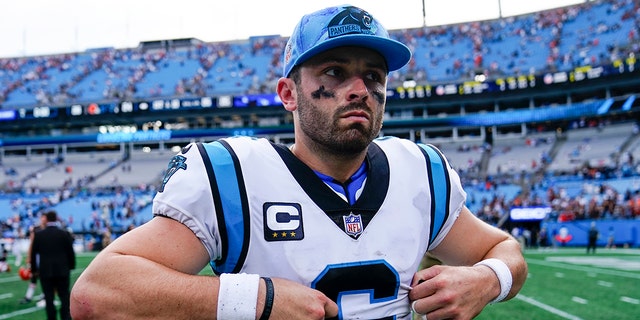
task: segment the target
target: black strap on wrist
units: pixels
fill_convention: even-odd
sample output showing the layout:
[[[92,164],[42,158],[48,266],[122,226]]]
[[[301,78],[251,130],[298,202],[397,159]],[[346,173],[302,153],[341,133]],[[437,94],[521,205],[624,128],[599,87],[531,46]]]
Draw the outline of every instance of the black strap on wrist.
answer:
[[[263,311],[261,316],[258,320],[268,320],[270,316],[272,310],[274,299],[274,288],[272,280],[268,277],[261,277],[265,282],[266,288],[266,292],[265,303]]]

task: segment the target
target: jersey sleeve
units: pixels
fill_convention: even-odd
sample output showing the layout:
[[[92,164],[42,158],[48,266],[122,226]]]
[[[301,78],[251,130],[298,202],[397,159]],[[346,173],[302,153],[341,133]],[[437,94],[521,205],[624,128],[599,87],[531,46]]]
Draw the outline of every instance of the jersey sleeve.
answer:
[[[430,251],[439,245],[451,229],[464,206],[466,201],[466,193],[463,188],[458,174],[449,164],[444,154],[436,147],[432,145],[419,145],[425,150],[428,155],[428,159],[431,163],[430,179],[434,182],[434,189],[439,192],[445,190],[449,193],[441,197],[435,197],[436,205],[436,210],[432,224],[437,225],[432,229],[437,230],[432,236],[428,249]],[[449,184],[447,189],[441,184]],[[437,181],[440,181],[440,186],[437,185]],[[442,216],[442,221],[437,218]],[[441,165],[433,165],[437,163]],[[449,203],[441,203],[447,201]]]
[[[192,143],[186,147],[178,154],[172,157],[168,165],[160,188],[153,201],[153,216],[161,216],[173,219],[187,226],[200,240],[204,245],[210,256],[210,260],[214,260],[220,256],[219,238],[215,207],[203,159],[196,145]]]

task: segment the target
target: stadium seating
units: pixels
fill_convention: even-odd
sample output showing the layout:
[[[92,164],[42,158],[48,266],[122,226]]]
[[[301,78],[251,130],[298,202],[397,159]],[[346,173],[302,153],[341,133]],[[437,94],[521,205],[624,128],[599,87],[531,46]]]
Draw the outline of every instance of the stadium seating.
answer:
[[[408,138],[437,145],[461,176],[468,193],[467,206],[487,222],[500,224],[510,206],[567,203],[593,200],[602,203],[602,197],[597,193],[604,184],[620,199],[622,213],[603,213],[598,218],[640,218],[640,209],[628,204],[640,198],[639,172],[640,146],[638,123],[622,114],[613,121],[604,120],[594,123],[560,120],[539,131],[522,129],[489,137],[479,128],[470,129],[471,133],[440,134],[409,128]],[[271,93],[281,72],[281,53],[287,39],[283,37],[265,36],[235,41],[196,44],[173,48],[146,47],[142,44],[136,48],[103,48],[58,55],[0,59],[0,109],[5,110],[51,105],[161,98],[216,96]],[[390,31],[393,37],[409,44],[415,56],[408,65],[390,75],[390,86],[401,86],[405,80],[415,80],[417,84],[434,86],[473,80],[479,73],[493,79],[574,69],[586,65],[598,66],[639,53],[637,2],[606,0],[592,2],[514,17],[449,25]],[[28,155],[3,151],[0,178],[0,220],[23,228],[33,224],[35,215],[44,208],[53,208],[59,211],[65,223],[77,233],[97,233],[108,227],[123,233],[129,225],[138,225],[151,218],[151,199],[173,152],[166,149],[143,150],[127,146],[113,151],[48,153],[25,147]],[[611,93],[605,89],[605,96],[585,94],[577,101],[563,96],[561,101],[545,101],[543,97],[528,97],[522,106],[502,105],[498,98],[474,107],[466,102],[445,102],[442,110],[429,111],[431,119],[442,116],[485,115],[493,111],[528,110],[550,114],[562,109],[569,116],[580,117],[586,108],[606,104]],[[621,112],[637,108],[637,91],[620,93],[612,107]],[[201,120],[222,127],[241,127],[243,123],[231,114],[217,114]],[[384,121],[415,120],[419,112],[408,109],[388,111]],[[288,121],[278,116],[268,115],[254,121],[280,125]],[[494,119],[512,117],[503,112],[493,115]],[[192,138],[185,138],[174,145],[190,143]],[[553,220],[562,211],[554,206]],[[549,193],[559,196],[555,202],[550,200]],[[278,143],[285,135],[273,138]],[[382,128],[391,135],[395,131]]]
[[[215,43],[207,43],[189,48],[147,50],[143,47],[122,49],[105,48],[63,55],[0,59],[0,82],[4,90],[0,94],[0,103],[4,108],[61,102],[93,102],[117,98],[118,93],[127,92],[135,97],[169,97],[183,94],[179,88],[195,81],[200,93],[210,95],[241,94],[259,91],[272,80],[275,73],[280,74],[280,56],[286,37],[268,37],[262,44],[260,37],[252,39]],[[600,1],[596,3],[580,4],[564,8],[495,20],[402,30],[391,30],[392,36],[409,42],[414,52],[414,60],[392,77],[400,83],[408,78],[430,83],[470,80],[479,72],[494,77],[528,74],[552,70],[567,70],[581,66],[601,63],[623,57],[632,41],[637,41],[633,2]]]
[[[577,168],[586,163],[593,167],[612,166],[613,156],[620,148],[625,139],[633,133],[633,124],[629,123],[624,124],[611,125],[601,128],[583,128],[572,130],[567,132],[568,137],[559,150],[557,156],[548,169],[553,171],[576,172]]]

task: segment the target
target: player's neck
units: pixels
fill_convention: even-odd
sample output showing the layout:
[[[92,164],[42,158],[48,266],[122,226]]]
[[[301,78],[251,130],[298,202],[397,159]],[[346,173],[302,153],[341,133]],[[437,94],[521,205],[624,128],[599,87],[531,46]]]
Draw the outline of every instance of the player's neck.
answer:
[[[366,150],[359,154],[346,156],[342,155],[336,155],[332,153],[324,152],[311,151],[302,144],[295,144],[290,147],[291,152],[299,159],[312,169],[321,173],[329,176],[339,182],[344,183],[359,169],[366,157]]]

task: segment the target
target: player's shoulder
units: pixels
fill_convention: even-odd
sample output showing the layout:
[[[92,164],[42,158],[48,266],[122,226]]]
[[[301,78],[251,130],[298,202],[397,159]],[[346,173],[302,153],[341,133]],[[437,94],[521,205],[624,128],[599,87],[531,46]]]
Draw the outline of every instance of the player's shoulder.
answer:
[[[429,148],[434,150],[440,152],[438,147],[430,143],[420,142],[416,142],[405,138],[401,138],[392,136],[385,136],[374,139],[374,143],[383,146],[395,146],[413,149],[418,148]]]
[[[384,137],[379,137],[373,140],[373,143],[385,147],[397,146],[401,146],[413,144],[415,145],[415,143],[410,140],[393,136],[382,136]]]
[[[389,136],[375,139],[374,143],[380,147],[385,154],[393,154],[399,157],[407,158],[415,158],[426,159],[430,161],[434,160],[439,161],[446,161],[445,155],[441,152],[439,148],[432,144],[420,142],[415,142],[408,139]]]
[[[382,137],[376,138],[373,142],[379,146],[386,151],[409,151],[414,152],[419,151],[421,147],[425,148],[426,144],[415,142],[406,138],[402,138],[391,136]]]
[[[249,136],[245,136],[240,135],[236,136],[233,136],[222,138],[218,141],[224,141],[231,144],[238,145],[256,146],[259,145],[270,144],[269,140],[265,138]]]
[[[269,145],[270,143],[266,138],[258,138],[246,136],[231,136],[229,137],[224,137],[219,139],[203,142],[193,142],[183,147],[178,155],[188,155],[192,153],[205,152],[208,150],[223,149],[229,149],[234,150],[240,148],[254,148],[265,144]]]
[[[196,149],[200,151],[201,156],[207,159],[217,159],[232,158],[239,161],[250,160],[255,160],[256,158],[269,157],[273,157],[277,156],[275,149],[275,144],[265,138],[260,138],[244,136],[231,136],[212,141],[199,143],[197,147],[191,149]]]
[[[235,153],[247,153],[255,155],[255,152],[263,152],[270,149],[273,149],[272,142],[265,138],[256,137],[248,136],[233,136],[220,139],[218,142],[224,144],[234,150]]]

